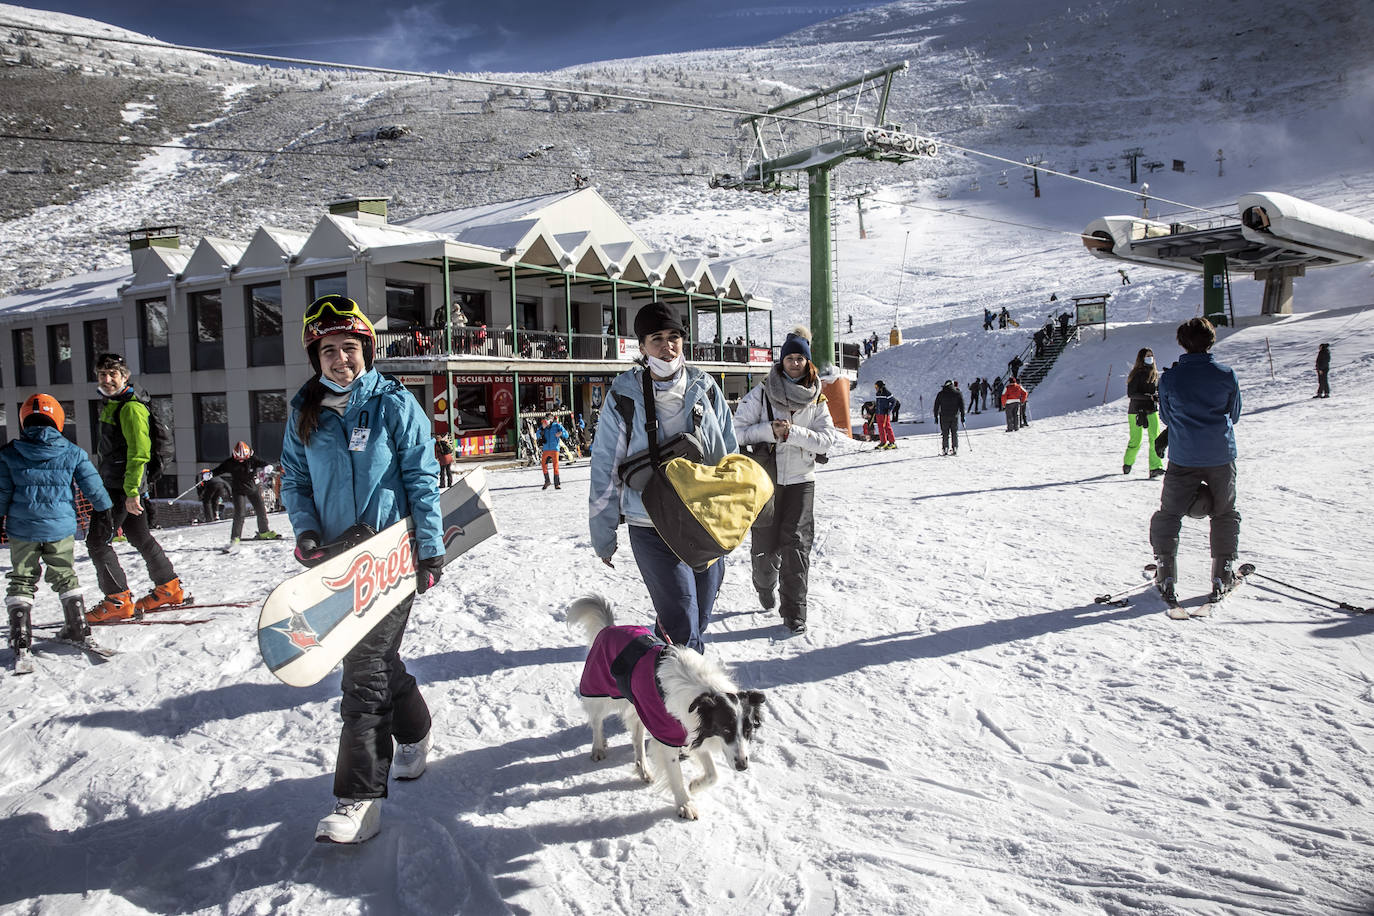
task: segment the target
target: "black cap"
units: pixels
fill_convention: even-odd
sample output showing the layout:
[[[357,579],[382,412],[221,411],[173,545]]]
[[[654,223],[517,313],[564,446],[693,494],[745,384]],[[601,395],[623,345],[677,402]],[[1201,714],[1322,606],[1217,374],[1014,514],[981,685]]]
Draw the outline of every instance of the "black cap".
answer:
[[[686,337],[686,330],[676,309],[662,302],[655,302],[643,306],[636,315],[634,322],[634,333],[641,341],[657,331],[674,330]]]

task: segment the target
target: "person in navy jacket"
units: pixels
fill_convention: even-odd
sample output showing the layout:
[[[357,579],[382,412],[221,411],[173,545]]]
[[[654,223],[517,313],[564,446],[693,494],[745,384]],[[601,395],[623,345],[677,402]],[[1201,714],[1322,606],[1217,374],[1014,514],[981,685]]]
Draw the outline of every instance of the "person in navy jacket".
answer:
[[[1158,380],[1159,413],[1168,428],[1168,463],[1164,478],[1160,507],[1151,518],[1150,539],[1157,561],[1157,581],[1166,597],[1171,595],[1176,574],[1176,557],[1182,520],[1203,482],[1209,487],[1213,503],[1210,526],[1213,592],[1225,592],[1234,582],[1233,562],[1237,558],[1241,516],[1236,509],[1236,442],[1233,427],[1240,417],[1242,402],[1237,375],[1230,367],[1217,362],[1209,352],[1216,340],[1214,326],[1204,318],[1194,318],[1178,326],[1177,340],[1186,352]]]
[[[353,300],[333,294],[316,300],[307,308],[302,336],[314,374],[293,398],[283,446],[281,495],[297,538],[295,558],[308,568],[325,560],[328,546],[360,523],[379,531],[408,516],[413,519],[418,594],[436,585],[443,572],[444,552],[437,464],[428,416],[402,384],[374,370],[375,330]],[[412,595],[401,602],[343,658],[341,716],[343,721],[334,780],[335,808],[317,825],[317,841],[359,844],[376,834],[380,825],[380,800],[386,797],[388,775],[411,780],[423,774],[430,742],[431,715],[417,684],[398,654],[413,601]]]
[[[58,637],[81,641],[91,634],[85,620],[84,602],[74,564],[74,540],[79,523],[72,490],[74,482],[97,513],[108,523],[112,502],[93,463],[81,448],[64,438],[60,431],[65,423],[65,413],[58,401],[47,394],[34,394],[20,408],[21,437],[0,448],[0,516],[4,516],[11,556],[6,602],[10,627],[10,647],[17,652],[31,647],[31,611],[39,576],[44,574],[62,602],[65,623]]]

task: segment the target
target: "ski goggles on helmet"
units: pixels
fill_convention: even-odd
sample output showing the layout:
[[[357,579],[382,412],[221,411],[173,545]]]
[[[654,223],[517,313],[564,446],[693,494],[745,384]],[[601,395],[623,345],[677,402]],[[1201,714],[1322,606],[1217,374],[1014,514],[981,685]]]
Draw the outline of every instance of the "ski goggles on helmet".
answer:
[[[337,295],[327,295],[312,302],[305,312],[302,334],[303,347],[308,348],[330,334],[340,333],[361,335],[375,345],[375,330],[356,302],[348,297]]]

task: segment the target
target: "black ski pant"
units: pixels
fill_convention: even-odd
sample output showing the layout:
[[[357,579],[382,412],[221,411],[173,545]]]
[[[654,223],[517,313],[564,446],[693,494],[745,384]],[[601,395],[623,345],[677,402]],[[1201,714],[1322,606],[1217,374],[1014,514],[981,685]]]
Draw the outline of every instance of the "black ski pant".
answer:
[[[957,451],[958,445],[958,429],[959,417],[939,419],[941,434],[942,452],[952,448]]]
[[[1018,431],[1020,424],[1021,411],[1019,402],[1010,402],[1005,405],[1006,431]]]
[[[150,580],[155,587],[177,577],[172,565],[150,531],[145,501],[145,514],[136,516],[127,513],[124,492],[106,488],[113,505],[110,525],[103,524],[101,516],[92,516],[86,540],[88,554],[96,570],[98,584],[103,594],[109,596],[129,590],[128,582],[111,541],[115,531],[121,528],[129,543],[137,550],[144,560]]]
[[[1170,461],[1163,480],[1160,508],[1152,516],[1150,526],[1150,542],[1156,557],[1174,557],[1177,553],[1182,518],[1197,495],[1199,485],[1205,481],[1210,489],[1213,505],[1210,521],[1210,552],[1213,559],[1238,559],[1238,543],[1241,517],[1235,506],[1237,496],[1235,463],[1209,467],[1187,467]]]
[[[452,464],[446,464],[440,463],[440,471],[439,484],[441,488],[447,488],[451,486],[453,481]]]
[[[780,593],[779,610],[785,624],[806,623],[809,561],[814,538],[813,502],[815,482],[808,481],[803,483],[775,486],[771,518],[765,518],[762,524],[754,524],[751,535],[751,555],[753,584],[759,592],[771,594],[776,587]]]
[[[205,497],[202,501],[205,522],[210,523],[218,520],[218,513],[223,500],[221,496]]]
[[[343,661],[341,713],[342,723],[333,792],[339,798],[366,799],[386,797],[388,777],[395,743],[410,744],[420,742],[430,732],[431,715],[414,677],[408,673],[398,653],[413,601],[413,595],[396,607],[347,654]]]
[[[269,530],[269,525],[265,503],[260,492],[256,491],[247,494],[239,493],[234,493],[234,513],[231,531],[231,539],[237,539],[241,536],[249,502],[256,514],[259,534]]]

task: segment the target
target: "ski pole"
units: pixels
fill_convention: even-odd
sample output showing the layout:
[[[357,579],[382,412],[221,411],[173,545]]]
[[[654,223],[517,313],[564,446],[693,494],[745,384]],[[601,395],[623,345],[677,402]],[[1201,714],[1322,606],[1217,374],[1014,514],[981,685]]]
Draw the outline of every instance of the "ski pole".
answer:
[[[960,424],[965,436],[965,440],[966,448],[970,454],[972,450],[971,445],[971,437],[964,422],[964,420],[961,416]]]
[[[1122,589],[1118,592],[1113,592],[1108,595],[1099,595],[1095,597],[1094,602],[1100,604],[1121,604],[1121,597],[1151,584],[1154,580],[1154,572],[1157,568],[1155,563],[1147,563],[1144,569],[1139,572],[1145,578],[1145,582],[1140,582]]]
[[[198,483],[191,486],[191,487],[169,500],[169,502],[181,499],[183,497],[187,494],[194,490],[200,484]]]
[[[1273,577],[1253,571],[1250,574],[1296,591],[1336,605],[1339,609],[1355,613],[1374,613],[1374,608],[1363,608],[1310,591]]]

